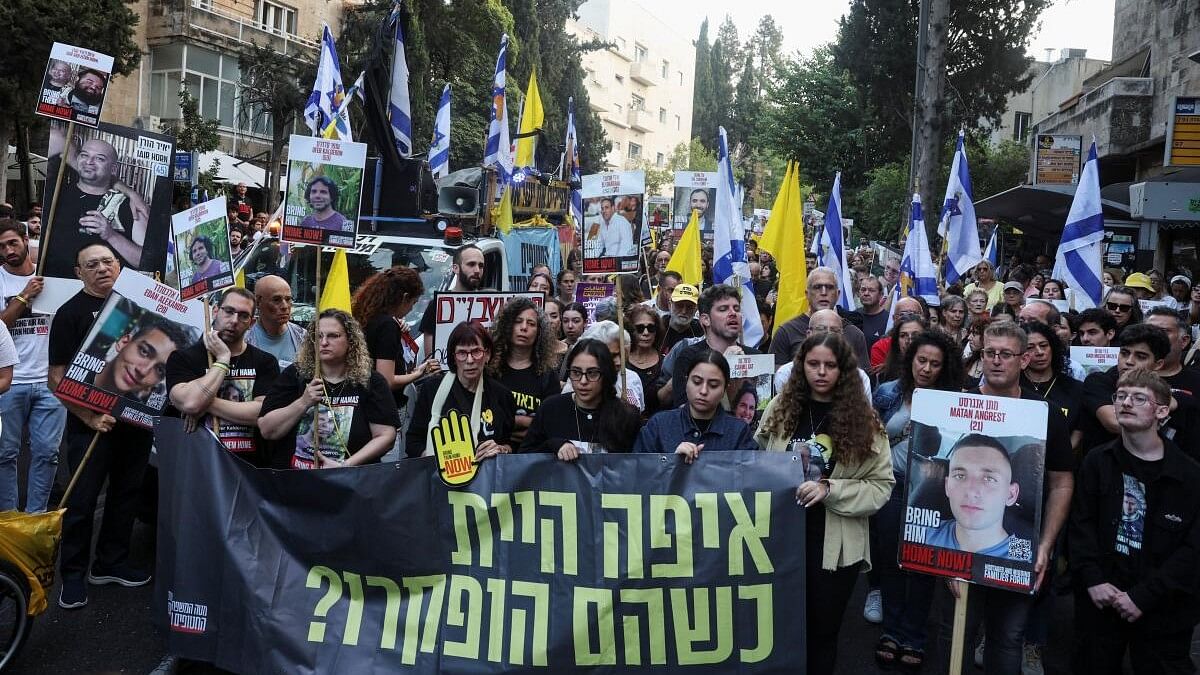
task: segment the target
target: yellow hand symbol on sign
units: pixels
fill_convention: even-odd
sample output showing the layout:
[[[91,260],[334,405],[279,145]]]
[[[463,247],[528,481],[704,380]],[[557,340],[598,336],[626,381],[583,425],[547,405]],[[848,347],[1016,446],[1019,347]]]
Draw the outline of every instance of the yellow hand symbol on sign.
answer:
[[[475,450],[470,428],[469,418],[452,409],[431,432],[431,438],[438,464],[439,474],[445,483],[452,486],[463,485],[471,481],[476,474],[477,466],[474,461]]]

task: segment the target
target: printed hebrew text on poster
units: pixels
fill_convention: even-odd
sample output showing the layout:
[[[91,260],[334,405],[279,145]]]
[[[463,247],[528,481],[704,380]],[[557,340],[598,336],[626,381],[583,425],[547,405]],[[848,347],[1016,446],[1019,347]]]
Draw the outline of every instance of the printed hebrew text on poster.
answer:
[[[172,225],[181,299],[186,300],[233,285],[232,260],[226,209],[226,197],[219,197],[172,216]]]
[[[436,292],[434,298],[434,356],[446,367],[448,363],[448,356],[446,350],[450,334],[459,323],[470,322],[481,324],[485,328],[490,327],[504,305],[511,299],[519,297],[528,297],[539,309],[544,305],[545,295],[540,292],[529,293],[485,292]]]
[[[171,225],[172,167],[175,140],[167,135],[102,123],[96,128],[76,128],[66,152],[67,165],[55,204],[55,181],[48,179],[42,204],[47,208],[39,250],[38,274],[45,277],[45,289],[34,301],[34,310],[53,314],[59,306],[83,287],[75,272],[77,253],[85,246],[102,242],[113,250],[122,270],[131,270],[162,279],[166,276]],[[49,136],[47,176],[57,176],[64,149],[66,123],[52,121]]]
[[[676,232],[681,233],[688,223],[693,209],[700,210],[699,219],[702,241],[711,242],[714,235],[714,221],[716,205],[717,172],[702,172],[676,171],[675,175],[674,190],[674,204],[672,226]]]
[[[354,248],[357,231],[366,151],[366,144],[292,134],[289,141],[288,176],[285,212],[281,238],[285,241],[301,244],[320,244],[343,248]]]
[[[171,352],[189,347],[200,339],[203,322],[202,307],[197,303],[184,304],[176,289],[126,269],[119,275],[110,294],[55,392],[62,399],[141,427],[153,428],[154,417],[161,414],[167,402],[165,367]]]
[[[98,126],[114,63],[113,57],[92,50],[56,42],[52,46],[36,108],[36,114],[93,127]]]
[[[638,270],[639,245],[644,214],[643,205],[645,186],[645,175],[643,171],[620,172],[586,175],[582,177],[583,217],[582,237],[584,273],[613,273],[634,272]]]
[[[1070,358],[1073,363],[1077,363],[1089,374],[1099,371],[1104,371],[1117,365],[1120,347],[1070,346]]]
[[[913,396],[903,527],[900,540],[899,564],[907,570],[967,580],[973,583],[1031,594],[1035,580],[1034,565],[1041,533],[1045,452],[1048,406],[1042,401],[918,389]]]
[[[577,282],[575,292],[575,301],[583,305],[587,312],[587,321],[589,325],[596,321],[596,309],[599,303],[614,296],[615,284],[599,282]]]

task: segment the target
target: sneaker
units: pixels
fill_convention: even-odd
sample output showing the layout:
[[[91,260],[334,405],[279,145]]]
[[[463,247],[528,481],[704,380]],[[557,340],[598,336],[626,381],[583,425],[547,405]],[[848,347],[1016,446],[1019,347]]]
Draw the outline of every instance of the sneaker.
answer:
[[[864,619],[868,622],[874,624],[880,624],[882,621],[882,602],[880,589],[873,589],[868,592],[864,606],[863,613]]]
[[[984,658],[985,640],[982,636],[979,643],[974,652],[974,662],[976,667],[982,668],[984,664]]]
[[[121,565],[110,568],[105,568],[94,564],[86,580],[94,585],[117,584],[126,587],[138,587],[146,584],[152,579],[150,574],[127,566]]]
[[[59,597],[57,604],[62,608],[68,610],[82,608],[88,603],[87,590],[87,585],[83,578],[63,578]]]
[[[1042,661],[1042,647],[1038,645],[1026,643],[1023,648],[1023,657],[1021,675],[1044,675],[1044,671]]]

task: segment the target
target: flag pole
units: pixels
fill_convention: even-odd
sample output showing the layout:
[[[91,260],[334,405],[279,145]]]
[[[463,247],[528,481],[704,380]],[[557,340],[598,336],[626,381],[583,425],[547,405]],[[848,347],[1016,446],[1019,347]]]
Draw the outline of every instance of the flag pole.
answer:
[[[75,470],[68,485],[61,498],[58,506],[58,510],[62,510],[66,507],[68,499],[76,485],[79,478],[89,461],[100,437],[101,431],[95,431],[94,435],[87,448],[78,466]]]
[[[202,296],[204,312],[204,320],[205,332],[212,330],[211,304],[210,304],[212,293]],[[215,414],[210,414],[213,432],[219,439],[220,435],[219,428],[219,422]],[[214,361],[211,351],[205,349],[208,367],[211,368]],[[218,387],[218,392],[220,391],[220,387]]]
[[[624,311],[623,306],[623,295],[621,288],[620,280],[623,275],[618,273],[614,278],[614,286],[617,315],[620,332],[619,348],[620,366],[620,379],[622,396],[627,402],[629,398],[627,387],[626,362],[627,356],[625,338],[626,340]]]
[[[39,254],[37,263],[36,274],[44,273],[45,260],[49,247],[47,245],[54,222],[66,168],[68,161],[70,145],[73,139],[75,123],[73,120],[68,122],[65,134],[64,142],[60,157],[60,162],[55,183],[55,187],[44,227],[39,242]]]
[[[313,354],[314,374],[315,379],[322,379],[319,351],[320,334],[319,329],[320,302],[321,292],[321,269],[320,258],[322,251],[322,246],[318,243],[315,247],[316,273],[316,288],[315,295],[316,315],[313,320],[315,325],[314,334]],[[318,401],[314,408],[312,435],[312,442],[314,466],[318,466],[320,461],[316,456],[320,454],[319,433],[320,425],[319,420],[321,401]],[[328,397],[328,392],[324,391],[325,397]]]
[[[968,598],[970,584],[956,579],[948,581],[957,587],[958,593],[955,600],[951,647],[949,675],[960,675],[964,653]]]

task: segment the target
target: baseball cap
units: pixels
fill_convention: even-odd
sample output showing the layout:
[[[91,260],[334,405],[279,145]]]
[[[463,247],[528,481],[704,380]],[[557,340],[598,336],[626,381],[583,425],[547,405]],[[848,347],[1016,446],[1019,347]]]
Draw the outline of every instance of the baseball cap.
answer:
[[[1003,287],[1003,291],[1014,290],[1023,293],[1024,291],[1024,286],[1019,282],[1014,281],[1010,281],[1005,283]]]
[[[680,283],[674,289],[671,298],[671,302],[688,301],[698,303],[699,292],[694,285]]]
[[[1147,274],[1136,272],[1127,276],[1123,285],[1136,288],[1141,288],[1148,291],[1153,292],[1154,290],[1151,280]]]
[[[1171,278],[1169,283],[1174,284],[1172,283],[1181,282],[1190,287],[1191,286],[1191,282],[1190,278],[1184,275],[1180,274],[1181,275],[1176,275]]]

